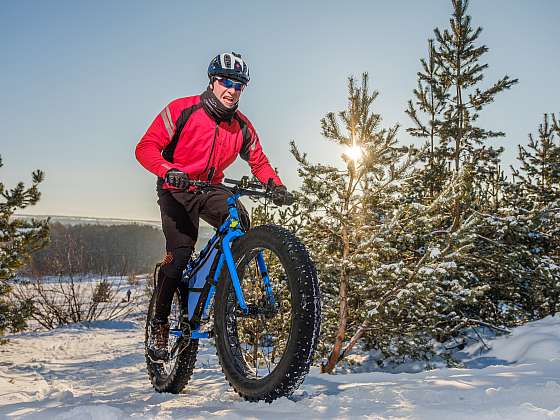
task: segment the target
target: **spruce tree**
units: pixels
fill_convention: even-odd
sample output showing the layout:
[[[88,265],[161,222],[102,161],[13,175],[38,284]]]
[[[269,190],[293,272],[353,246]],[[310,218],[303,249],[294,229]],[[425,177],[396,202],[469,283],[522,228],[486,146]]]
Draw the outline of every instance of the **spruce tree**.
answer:
[[[460,266],[473,247],[469,235],[473,220],[463,223],[458,231],[451,235],[447,231],[439,229],[446,212],[456,199],[460,199],[468,192],[472,174],[463,170],[436,195],[429,206],[409,199],[408,186],[402,184],[385,196],[381,212],[378,201],[368,202],[365,211],[364,226],[357,241],[360,257],[354,262],[367,274],[355,280],[359,300],[354,308],[359,326],[345,347],[341,357],[347,355],[354,345],[361,339],[367,350],[373,348],[382,352],[385,361],[401,362],[409,358],[429,361],[436,352],[433,342],[447,340],[460,325],[467,325],[468,321],[456,313],[457,306],[467,303],[484,290],[466,287],[468,274],[460,271]],[[414,184],[420,174],[413,173],[406,183]]]
[[[534,138],[533,134],[529,134],[529,141],[527,146],[519,145],[518,158],[520,165],[519,169],[512,166],[512,171],[517,183],[521,189],[521,193],[528,201],[525,205],[546,205],[560,198],[560,141],[557,141],[555,134],[559,132],[555,121],[550,125],[549,115],[545,113],[543,118],[543,122],[539,125],[538,134],[538,138]]]
[[[356,308],[359,303],[361,290],[355,288],[357,284],[364,281],[367,274],[357,261],[369,258],[370,252],[358,246],[366,224],[365,208],[369,208],[366,202],[376,203],[376,210],[379,214],[390,211],[384,207],[388,201],[383,198],[395,190],[412,168],[413,156],[397,146],[396,134],[398,126],[387,129],[381,128],[381,116],[371,110],[379,92],[370,92],[368,75],[364,73],[359,87],[353,77],[348,78],[348,107],[339,113],[328,113],[321,121],[322,133],[325,138],[343,147],[345,151],[342,155],[344,165],[342,169],[334,165],[314,164],[292,142],[292,152],[299,164],[298,173],[302,180],[302,187],[297,196],[301,207],[303,224],[301,236],[310,250],[317,267],[322,290],[324,314],[321,349],[328,357],[323,366],[323,372],[331,372],[340,358],[348,327],[357,327]]]
[[[560,142],[556,141],[557,124],[553,114],[551,124],[548,114],[544,114],[543,120],[538,129],[538,138],[530,134],[527,146],[520,145],[518,155],[519,169],[512,166],[513,182],[507,184],[504,201],[508,204],[495,215],[488,215],[479,232],[479,238],[487,238],[478,248],[486,251],[491,255],[495,273],[489,298],[494,304],[500,306],[501,310],[496,312],[496,316],[505,324],[515,324],[553,314],[560,309],[560,209]],[[490,263],[486,265],[491,276]]]
[[[478,125],[478,118],[483,109],[495,100],[496,95],[517,83],[517,79],[510,79],[507,75],[487,87],[482,87],[485,71],[488,66],[481,61],[488,48],[483,45],[477,45],[482,29],[471,27],[471,17],[467,14],[468,0],[452,0],[453,10],[448,30],[434,29],[435,40],[429,43],[429,57],[421,61],[422,71],[418,73],[418,88],[414,90],[415,101],[409,101],[407,112],[415,125],[407,130],[414,136],[426,139],[427,146],[423,155],[424,166],[418,169],[419,180],[409,185],[408,194],[421,200],[414,205],[431,209],[438,208],[439,215],[427,211],[417,217],[418,225],[410,224],[407,228],[409,240],[420,250],[433,249],[438,258],[428,258],[410,249],[398,249],[408,263],[402,268],[417,274],[410,278],[408,289],[416,283],[430,285],[428,289],[437,291],[437,305],[430,307],[434,310],[422,313],[422,307],[429,307],[430,294],[420,294],[416,298],[420,307],[405,311],[398,299],[394,301],[391,316],[404,320],[408,315],[414,317],[419,326],[415,340],[413,329],[402,329],[409,338],[408,347],[400,339],[402,352],[411,352],[417,344],[427,356],[435,350],[430,348],[429,339],[445,340],[460,333],[462,328],[489,320],[500,319],[494,315],[500,304],[493,300],[492,285],[500,268],[498,264],[507,248],[496,242],[495,256],[484,252],[493,239],[501,238],[500,231],[492,232],[492,228],[498,228],[496,223],[486,223],[487,212],[493,213],[503,204],[506,182],[500,164],[500,155],[504,149],[490,146],[488,140],[504,137],[504,132],[484,129]],[[424,264],[444,264],[445,269],[439,268],[432,271]],[[401,221],[405,227],[406,218]]]
[[[407,112],[416,126],[408,130],[415,136],[428,137],[434,135],[438,137],[431,160],[439,162],[439,170],[429,176],[434,178],[429,185],[441,184],[441,175],[447,170],[457,173],[466,164],[471,164],[475,167],[473,187],[483,189],[492,184],[492,172],[489,168],[495,167],[502,149],[489,146],[487,140],[505,136],[504,132],[488,130],[477,125],[479,114],[488,105],[493,102],[497,94],[511,87],[519,81],[505,76],[486,88],[480,87],[488,65],[479,62],[488,49],[485,45],[475,45],[483,28],[472,29],[471,18],[466,12],[469,4],[468,0],[452,0],[453,11],[449,29],[434,29],[435,41],[433,48],[430,43],[428,62],[421,60],[424,71],[419,73],[419,87],[415,92],[417,110],[411,101]],[[452,215],[454,230],[458,227],[462,215],[460,202],[455,204]],[[418,111],[427,114],[428,123],[422,123]]]
[[[15,211],[37,203],[40,198],[40,193],[37,185],[45,178],[42,171],[34,171],[32,177],[32,186],[27,189],[21,181],[13,189],[6,189],[5,185],[0,182],[0,247],[0,338],[7,328],[14,331],[22,329],[25,325],[25,320],[32,312],[32,302],[28,300],[20,302],[14,301],[10,294],[11,288],[9,281],[15,276],[16,270],[22,266],[28,259],[30,253],[44,246],[48,239],[48,221],[26,220],[12,217]],[[2,162],[0,157],[0,167],[2,167]]]
[[[449,89],[450,85],[448,80],[439,78],[439,66],[436,60],[436,54],[432,38],[428,42],[428,60],[421,59],[422,71],[418,72],[418,87],[413,91],[416,101],[409,100],[408,107],[405,111],[413,121],[416,126],[406,129],[413,137],[425,138],[426,142],[419,158],[425,166],[418,173],[418,181],[412,193],[421,200],[430,200],[441,191],[443,184],[449,176],[445,150],[438,141],[440,128],[442,123],[442,114],[449,96]],[[427,121],[423,121],[418,111],[427,115]]]

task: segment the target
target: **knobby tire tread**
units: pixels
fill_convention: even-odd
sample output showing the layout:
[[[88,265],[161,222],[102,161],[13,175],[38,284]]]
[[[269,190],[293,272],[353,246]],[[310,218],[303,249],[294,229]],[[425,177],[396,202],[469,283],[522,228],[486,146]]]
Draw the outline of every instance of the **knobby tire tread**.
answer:
[[[198,339],[191,338],[187,348],[183,349],[176,361],[172,371],[164,379],[159,375],[157,363],[155,363],[148,357],[148,335],[149,327],[155,303],[155,289],[150,301],[145,329],[145,356],[149,378],[152,385],[155,390],[160,393],[168,393],[177,394],[181,392],[188,383],[192,375],[196,361],[198,349]],[[181,316],[184,308],[181,304]],[[179,294],[179,290],[175,293]]]
[[[233,256],[237,263],[245,253],[265,243],[278,251],[278,257],[285,260],[282,265],[288,275],[292,298],[292,322],[289,341],[286,345],[286,353],[273,371],[263,379],[251,381],[240,373],[228,348],[224,315],[226,311],[228,288],[231,281],[227,268],[222,275],[217,287],[215,306],[215,337],[218,357],[226,379],[239,395],[248,401],[254,402],[263,400],[269,403],[280,397],[291,395],[304,380],[309,371],[318,342],[321,316],[320,292],[315,267],[303,244],[289,231],[277,225],[262,225],[252,229],[234,243]]]

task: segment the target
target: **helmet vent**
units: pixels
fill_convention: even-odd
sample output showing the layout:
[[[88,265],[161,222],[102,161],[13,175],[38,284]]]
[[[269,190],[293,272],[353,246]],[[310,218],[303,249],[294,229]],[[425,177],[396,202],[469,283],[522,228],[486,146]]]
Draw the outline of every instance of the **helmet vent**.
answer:
[[[225,54],[224,57],[224,67],[227,68],[232,68],[231,57],[229,54]]]

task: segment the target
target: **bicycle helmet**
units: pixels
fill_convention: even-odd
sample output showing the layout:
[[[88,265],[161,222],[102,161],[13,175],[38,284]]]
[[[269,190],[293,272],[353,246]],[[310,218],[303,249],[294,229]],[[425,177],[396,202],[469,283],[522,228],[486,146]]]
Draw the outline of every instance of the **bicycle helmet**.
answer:
[[[230,53],[223,53],[216,56],[210,63],[208,69],[208,77],[212,80],[213,77],[218,76],[224,77],[236,80],[247,85],[250,79],[248,66],[239,54],[232,52]]]

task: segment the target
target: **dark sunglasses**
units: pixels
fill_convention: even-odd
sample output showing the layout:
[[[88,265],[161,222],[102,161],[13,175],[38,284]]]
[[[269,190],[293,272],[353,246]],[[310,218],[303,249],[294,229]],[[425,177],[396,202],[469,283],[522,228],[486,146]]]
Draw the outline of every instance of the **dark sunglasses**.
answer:
[[[227,78],[216,77],[216,79],[223,87],[228,88],[228,89],[233,87],[236,91],[241,91],[245,88],[245,84],[238,82],[232,80]]]

